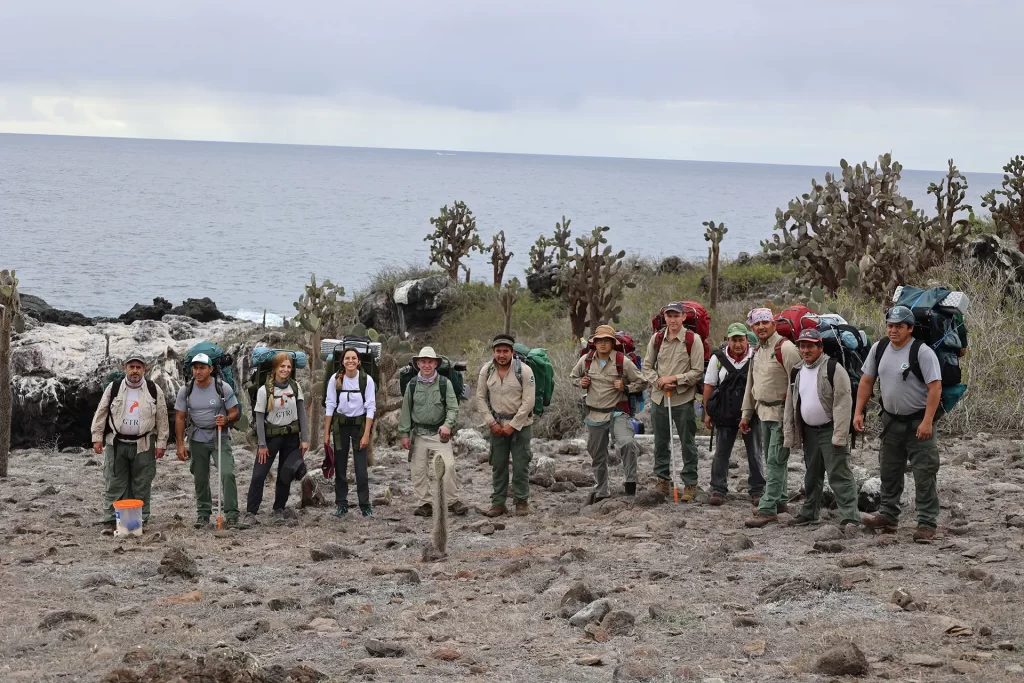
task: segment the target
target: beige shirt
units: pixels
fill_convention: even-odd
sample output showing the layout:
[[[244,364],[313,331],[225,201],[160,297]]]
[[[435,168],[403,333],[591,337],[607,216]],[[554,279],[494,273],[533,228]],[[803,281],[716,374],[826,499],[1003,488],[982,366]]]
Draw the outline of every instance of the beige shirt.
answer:
[[[138,413],[140,437],[136,442],[138,452],[143,452],[149,449],[155,437],[155,448],[166,449],[169,433],[169,424],[167,403],[161,388],[156,386],[156,400],[152,397],[144,380],[137,395],[140,405],[136,407]],[[104,440],[103,434],[108,423],[108,413],[113,425],[120,426],[127,409],[132,408],[127,403],[127,385],[122,385],[116,398],[111,406],[111,393],[114,383],[110,383],[104,391],[92,421],[91,428],[92,443],[103,442],[107,445],[113,445],[114,433],[108,433]]]
[[[801,363],[801,358],[796,346],[776,332],[764,343],[759,345],[751,361],[751,368],[748,373],[747,382],[742,409],[742,418],[750,420],[756,409],[759,420],[782,423],[784,407],[792,368]],[[780,365],[776,356],[776,348],[781,343],[782,365]]]
[[[476,396],[481,408],[488,417],[488,424],[495,422],[502,425],[510,424],[517,431],[533,423],[536,391],[534,372],[525,362],[520,362],[522,383],[518,379],[514,370],[514,364],[518,361],[514,360],[503,378],[493,361],[484,364],[479,374],[476,389]]]
[[[664,376],[674,376],[678,385],[672,395],[672,404],[681,405],[694,400],[697,385],[701,382],[705,370],[704,361],[704,344],[698,334],[694,333],[691,351],[687,353],[685,341],[686,327],[680,329],[678,336],[670,336],[666,327],[665,338],[654,362],[656,333],[648,344],[641,374],[650,387],[650,396],[653,403],[663,405],[666,393],[657,387],[657,378]]]
[[[573,385],[579,387],[583,376],[589,376],[592,382],[586,392],[586,403],[588,407],[605,410],[588,410],[586,420],[593,423],[603,423],[611,419],[612,413],[611,409],[627,399],[626,392],[633,393],[641,392],[646,388],[647,382],[637,370],[632,360],[624,354],[622,368],[626,391],[621,392],[613,385],[619,378],[614,351],[602,368],[600,358],[595,355],[588,373],[586,369],[586,355],[580,358],[570,374],[570,379]]]

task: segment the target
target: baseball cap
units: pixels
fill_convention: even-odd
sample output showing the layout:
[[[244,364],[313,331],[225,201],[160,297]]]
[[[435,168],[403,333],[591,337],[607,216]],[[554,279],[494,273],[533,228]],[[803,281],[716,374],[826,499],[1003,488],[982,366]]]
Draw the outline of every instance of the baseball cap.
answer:
[[[802,341],[809,341],[818,344],[823,344],[821,333],[815,329],[803,329],[798,337],[798,343]]]
[[[199,364],[204,364],[212,367],[212,363],[208,355],[204,353],[200,353],[195,356],[192,360],[192,365]]]
[[[737,336],[747,336],[748,328],[743,323],[737,322],[729,325],[727,329],[727,337],[729,338]]]
[[[916,324],[916,319],[914,314],[911,309],[905,306],[900,305],[892,308],[886,313],[886,323],[904,323],[912,325]]]
[[[498,334],[493,338],[492,343],[492,348],[503,345],[507,346],[511,348],[515,346],[515,339],[510,335],[502,334]]]
[[[129,353],[124,362],[125,366],[126,365],[131,362],[136,361],[144,364],[148,364],[145,358],[140,352],[134,351]]]
[[[681,313],[685,313],[683,305],[679,302],[673,302],[665,305],[663,308],[663,312],[672,311],[680,312]]]

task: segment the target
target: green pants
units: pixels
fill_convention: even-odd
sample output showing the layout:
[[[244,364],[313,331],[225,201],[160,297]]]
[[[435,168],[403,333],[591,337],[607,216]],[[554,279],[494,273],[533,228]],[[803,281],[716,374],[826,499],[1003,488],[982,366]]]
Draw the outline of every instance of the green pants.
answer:
[[[758,506],[758,511],[767,514],[776,514],[777,506],[788,503],[788,461],[790,453],[790,449],[783,447],[783,436],[781,424],[775,421],[767,421],[761,420],[761,434],[767,474],[765,492],[761,497]]]
[[[685,485],[698,485],[698,453],[695,440],[696,434],[696,416],[693,400],[679,405],[673,404],[671,418],[681,445],[682,459],[681,481]],[[671,446],[669,438],[669,412],[667,406],[652,403],[652,422],[654,433],[654,472],[657,477],[664,480],[671,480],[670,466],[671,460]]]
[[[143,520],[148,521],[150,513],[151,486],[156,473],[155,444],[145,451],[138,452],[136,443],[116,443],[112,446],[105,446],[104,451],[104,503],[103,522],[115,522],[114,502],[127,499],[143,500]]]
[[[799,514],[806,519],[818,520],[824,480],[827,471],[829,484],[835,495],[841,520],[859,523],[860,515],[857,505],[858,490],[849,465],[849,447],[835,447],[832,442],[834,431],[832,423],[822,427],[804,426],[803,433],[804,460],[806,469],[804,485],[805,493],[805,502]]]
[[[505,506],[509,484],[509,463],[511,458],[513,496],[516,501],[529,501],[529,465],[531,458],[530,442],[532,437],[532,426],[529,425],[507,437],[490,436],[490,464],[492,468],[492,505]]]
[[[213,511],[213,504],[210,481],[211,464],[216,467],[218,457],[216,443],[189,441],[190,471],[193,475],[198,517],[210,518]],[[221,468],[219,473],[223,494],[223,512],[226,519],[237,520],[239,514],[233,455],[230,440],[224,439],[221,446]]]
[[[918,439],[916,433],[921,421],[900,422],[883,412],[880,456],[881,502],[879,513],[893,525],[897,524],[901,510],[900,500],[904,489],[904,475],[908,460],[915,479],[915,491],[918,526],[935,528],[940,507],[937,490],[937,474],[940,464],[939,455],[934,433],[927,441]]]

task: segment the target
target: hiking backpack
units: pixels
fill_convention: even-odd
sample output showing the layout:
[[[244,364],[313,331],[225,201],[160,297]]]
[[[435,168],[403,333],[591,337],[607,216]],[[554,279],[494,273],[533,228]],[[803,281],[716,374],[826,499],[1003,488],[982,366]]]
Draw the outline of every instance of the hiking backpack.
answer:
[[[625,357],[629,358],[634,364],[638,373],[642,368],[642,360],[636,349],[633,339],[624,331],[618,330],[616,334],[616,339],[614,348],[617,377],[625,381],[623,366]],[[645,406],[645,392],[627,392],[625,401],[621,402],[618,407],[631,417],[642,411]],[[596,355],[596,345],[592,342],[588,342],[587,346],[582,349],[580,355],[585,358],[585,371],[589,374],[591,365]],[[690,344],[692,347],[692,336]]]
[[[523,344],[517,342],[513,347],[513,354],[512,367],[518,381],[522,386],[522,367],[524,363],[532,369],[534,375],[535,395],[533,414],[538,416],[543,414],[546,408],[550,405],[555,386],[554,371],[547,354],[547,350],[543,348],[531,349]],[[494,372],[494,364],[492,360],[489,366],[487,378]]]
[[[716,385],[705,407],[705,411],[711,418],[714,426],[731,427],[737,427],[741,419],[743,402],[748,374],[751,365],[752,355],[741,368],[737,368],[725,350],[719,349],[713,353],[721,368],[726,370],[726,377]]]
[[[914,340],[930,347],[939,359],[942,388],[939,415],[951,410],[967,390],[960,364],[960,358],[965,355],[968,347],[968,331],[963,318],[970,303],[963,292],[952,292],[948,288],[938,287],[925,290],[920,288],[904,286],[897,289],[894,298],[894,304],[907,306],[914,314],[916,322],[912,334]],[[918,358],[919,348],[911,350],[910,371],[923,380]],[[882,341],[876,355],[876,362],[884,350],[881,345],[888,339]]]
[[[108,413],[104,428],[103,436],[104,442],[108,433],[114,432],[116,438],[122,436],[115,428],[111,426],[111,417],[110,408],[119,394],[121,387],[127,374],[122,370],[115,370],[108,374],[103,386],[104,391],[108,385],[112,385],[110,397],[107,410]],[[148,378],[144,378],[144,382],[151,397],[157,401],[157,388],[154,382]]]
[[[786,309],[777,315],[774,320],[777,332],[783,337],[796,344],[800,333],[804,329],[817,329],[819,316],[806,306],[800,305],[795,305]]]
[[[279,349],[272,349],[265,347],[255,347],[252,353],[252,366],[245,389],[249,399],[250,411],[250,429],[256,434],[256,420],[255,416],[258,391],[261,386],[266,388],[268,404],[267,413],[274,398],[274,376],[272,362],[274,357],[281,352],[288,353],[292,361],[292,371],[288,381],[291,389],[295,396],[299,396],[299,388],[295,379],[296,371],[307,366],[308,360],[304,352]],[[299,433],[297,424],[294,430],[284,433]]]
[[[357,335],[346,335],[334,346],[325,366],[321,394],[325,407],[331,377],[337,373],[344,373],[343,359],[345,350],[351,348],[355,350],[360,360],[360,389],[364,402],[366,401],[366,376],[372,377],[375,387],[379,390],[381,386],[380,357],[381,347],[380,343],[372,342],[369,337]]]
[[[679,302],[684,308],[683,328],[685,332],[684,338],[687,354],[691,353],[695,334],[699,335],[704,345],[704,370],[706,370],[711,357],[711,348],[709,342],[711,319],[705,308],[700,303],[692,301],[683,301]],[[652,328],[654,332],[653,356],[649,360],[651,367],[657,369],[658,356],[665,337],[666,323],[664,315],[664,307],[660,312],[652,318]],[[702,392],[703,379],[703,373],[701,378],[696,387],[698,395]]]
[[[232,368],[233,358],[231,354],[227,353],[218,345],[210,341],[202,341],[190,348],[185,355],[181,366],[182,376],[188,384],[192,385],[192,376],[191,367],[194,357],[199,354],[206,354],[210,359],[213,369],[212,377],[220,379],[228,384],[233,392],[237,392],[237,385]]]
[[[447,383],[451,381],[453,391],[456,397],[457,402],[461,402],[466,399],[464,373],[466,366],[464,362],[453,362],[446,357],[441,356],[436,370],[439,376],[439,385],[441,401],[445,412],[447,412]],[[400,392],[404,397],[411,382],[419,372],[415,358],[399,370],[399,382]],[[410,403],[410,416],[414,407],[415,394],[413,390],[409,393]]]

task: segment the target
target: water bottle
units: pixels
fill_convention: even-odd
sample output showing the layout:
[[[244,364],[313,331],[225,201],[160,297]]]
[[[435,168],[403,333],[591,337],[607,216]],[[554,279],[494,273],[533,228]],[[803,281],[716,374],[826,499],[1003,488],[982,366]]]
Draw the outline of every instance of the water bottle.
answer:
[[[703,423],[703,418],[704,412],[702,402],[698,401],[694,405],[695,411],[696,419],[698,423]]]

